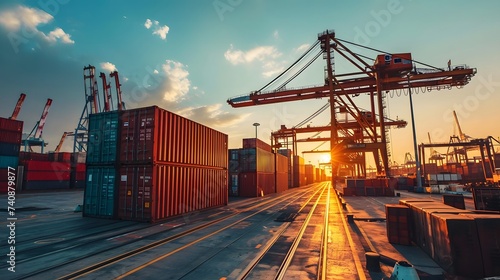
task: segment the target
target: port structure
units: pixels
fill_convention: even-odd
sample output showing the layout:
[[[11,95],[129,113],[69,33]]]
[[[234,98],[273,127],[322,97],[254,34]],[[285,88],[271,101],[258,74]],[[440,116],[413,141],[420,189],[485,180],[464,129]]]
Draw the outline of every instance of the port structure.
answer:
[[[44,147],[49,144],[42,138],[44,126],[47,118],[48,113],[52,103],[52,99],[48,98],[46,102],[45,106],[42,112],[42,115],[26,138],[22,140],[22,146],[24,146],[24,151],[33,151],[33,147],[39,146],[41,150],[40,152],[43,153]]]
[[[84,89],[85,103],[78,123],[73,133],[67,134],[67,136],[73,136],[74,138],[73,152],[86,152],[88,137],[88,125],[89,115],[92,114],[104,112],[109,112],[114,110],[113,101],[111,93],[111,84],[107,82],[106,75],[102,71],[99,75],[102,81],[103,97],[102,103],[99,96],[99,89],[96,74],[95,66],[89,65],[83,68],[84,74]],[[117,71],[113,71],[109,74],[110,78],[114,78],[117,97],[117,110],[125,110],[125,105],[122,100],[121,91],[121,85],[119,81],[119,76]]]
[[[349,155],[369,152],[373,153],[377,171],[380,176],[390,176],[390,162],[388,129],[391,125],[386,117],[386,98],[390,92],[399,92],[412,89],[433,90],[450,89],[454,87],[461,88],[466,85],[476,73],[476,69],[463,65],[452,67],[449,62],[448,68],[438,68],[412,59],[411,53],[400,53],[394,54],[378,50],[347,41],[336,37],[334,30],[326,30],[318,35],[316,42],[294,63],[283,72],[263,87],[248,94],[237,96],[227,100],[228,104],[235,108],[323,98],[329,98],[330,108],[330,153],[332,168],[332,180],[334,181],[342,165],[350,163],[344,161]],[[300,74],[321,55],[327,64],[324,68],[324,83],[320,85],[291,88],[287,88],[287,84]],[[341,56],[356,68],[357,72],[337,74],[335,70],[335,53]],[[371,118],[356,105],[353,99],[363,94],[369,97]],[[377,52],[379,53],[372,64],[366,61],[374,59],[356,53],[347,47],[347,44]],[[351,128],[346,128],[346,124],[339,122],[336,115],[346,111],[354,120]],[[307,57],[313,58],[293,74],[292,69]],[[311,55],[318,46],[320,50],[316,55]],[[422,65],[428,68],[417,68],[417,64]],[[354,137],[355,133],[361,133],[360,137]]]

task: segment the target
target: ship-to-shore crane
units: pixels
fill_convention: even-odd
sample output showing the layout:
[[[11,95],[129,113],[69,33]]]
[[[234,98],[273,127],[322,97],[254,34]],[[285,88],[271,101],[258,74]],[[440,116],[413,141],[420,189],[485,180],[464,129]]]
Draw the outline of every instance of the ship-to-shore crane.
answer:
[[[49,144],[43,140],[42,135],[44,127],[49,110],[52,103],[52,99],[48,98],[46,103],[41,116],[32,130],[28,135],[27,138],[22,140],[22,144],[25,151],[32,151],[32,147],[37,146],[41,146],[41,153],[43,153],[44,147]]]
[[[337,38],[334,31],[328,30],[319,34],[316,42],[291,66],[265,86],[248,94],[230,98],[226,101],[234,108],[244,107],[320,98],[329,97],[331,122],[330,128],[330,151],[332,162],[333,180],[343,158],[350,153],[367,152],[375,151],[374,156],[378,174],[390,176],[387,127],[385,108],[385,95],[391,91],[418,88],[429,90],[465,86],[476,73],[476,69],[465,66],[459,66],[447,69],[436,68],[413,60],[410,53],[393,54],[366,47]],[[295,88],[289,88],[285,86],[322,55],[326,62],[326,66],[324,70],[324,84],[315,86]],[[334,53],[339,54],[360,71],[352,73],[338,74],[334,72]],[[369,97],[371,114],[373,121],[369,121],[354,102],[353,98],[365,93]],[[340,108],[346,111],[357,123],[357,127],[350,130],[342,127],[337,118]],[[379,52],[373,63],[367,63],[364,56],[357,54],[348,48],[346,44]],[[294,73],[291,70],[308,56],[319,45],[320,51],[312,59]],[[351,138],[347,140],[342,137],[354,134],[356,128],[363,136],[358,139]],[[418,62],[432,69],[420,69],[415,67]],[[287,74],[291,77],[284,80]],[[377,115],[379,120],[374,121]]]
[[[14,110],[10,118],[8,119],[15,120],[16,120],[21,108],[27,94],[21,93]]]

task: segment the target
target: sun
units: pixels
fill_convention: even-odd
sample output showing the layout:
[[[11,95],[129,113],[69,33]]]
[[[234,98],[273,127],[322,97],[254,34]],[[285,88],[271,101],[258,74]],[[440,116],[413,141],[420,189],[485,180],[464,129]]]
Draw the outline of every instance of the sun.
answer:
[[[330,155],[328,154],[322,154],[320,157],[320,162],[323,163],[329,163],[331,159]]]

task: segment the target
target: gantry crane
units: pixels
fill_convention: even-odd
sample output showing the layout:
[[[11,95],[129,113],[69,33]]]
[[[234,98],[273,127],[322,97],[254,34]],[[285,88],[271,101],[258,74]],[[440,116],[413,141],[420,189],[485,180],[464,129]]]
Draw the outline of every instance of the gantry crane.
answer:
[[[102,112],[108,112],[114,109],[112,97],[110,91],[111,86],[107,82],[106,75],[101,72],[99,77],[102,79],[103,95],[103,103],[101,107],[99,96],[99,91],[95,73],[95,66],[89,65],[84,68],[84,84],[85,104],[77,126],[73,134],[68,134],[68,136],[74,136],[74,141],[73,152],[81,152],[86,151],[88,136],[88,123],[89,115]],[[117,95],[117,106],[118,110],[123,110],[125,107],[121,94],[121,85],[119,81],[118,72],[114,71],[109,74],[111,78],[115,78],[115,83]]]
[[[14,110],[10,118],[12,120],[16,120],[21,108],[27,94],[21,93]]]
[[[42,137],[44,127],[49,110],[52,103],[52,99],[48,98],[46,103],[41,116],[32,130],[28,135],[27,138],[22,140],[25,152],[26,151],[32,151],[32,147],[35,146],[40,146],[41,148],[41,153],[43,153],[43,148],[49,144],[45,142]]]
[[[413,60],[410,53],[403,53],[393,54],[369,48],[335,37],[335,31],[328,30],[319,34],[316,42],[293,64],[277,77],[260,89],[244,95],[228,99],[228,103],[235,108],[328,97],[330,104],[330,150],[332,162],[332,171],[337,170],[342,158],[342,154],[349,154],[349,143],[345,143],[341,137],[345,134],[353,134],[354,130],[346,131],[337,119],[338,108],[342,108],[354,118],[363,136],[363,140],[350,145],[357,148],[355,152],[375,151],[374,156],[377,167],[377,173],[390,176],[387,127],[385,108],[386,104],[385,98],[387,93],[392,90],[404,90],[412,88],[417,88],[429,90],[465,86],[476,73],[476,69],[465,66],[461,66],[445,69],[436,68]],[[322,55],[326,62],[323,84],[315,86],[296,88],[289,88],[285,86]],[[372,116],[378,116],[378,121],[368,121],[363,115],[354,102],[353,98],[366,93],[371,105],[370,111]],[[334,53],[338,53],[358,69],[357,73],[335,74],[335,68]],[[366,62],[366,57],[358,54],[349,49],[346,44],[379,52],[373,64]],[[291,73],[293,69],[319,46],[320,50],[314,57],[295,73]],[[416,62],[432,68],[422,69],[416,68]],[[289,79],[284,80],[287,75],[291,75]]]

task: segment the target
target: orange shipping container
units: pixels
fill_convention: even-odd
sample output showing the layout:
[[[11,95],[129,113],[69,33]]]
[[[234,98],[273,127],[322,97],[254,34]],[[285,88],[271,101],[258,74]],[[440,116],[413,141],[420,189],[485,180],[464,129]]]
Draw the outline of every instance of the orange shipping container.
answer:
[[[227,168],[228,162],[227,135],[175,114],[155,106],[124,111],[122,116],[120,153],[120,164],[164,164],[168,163],[181,164],[188,166],[209,166]]]
[[[154,222],[163,220],[170,217],[188,213],[193,211],[226,205],[228,201],[227,173],[226,169],[192,167],[173,165],[154,164],[150,165],[121,166],[119,174],[118,217],[124,220],[132,220],[146,222]]]

